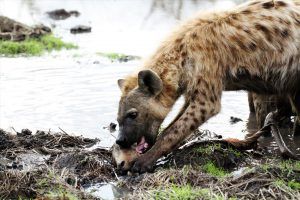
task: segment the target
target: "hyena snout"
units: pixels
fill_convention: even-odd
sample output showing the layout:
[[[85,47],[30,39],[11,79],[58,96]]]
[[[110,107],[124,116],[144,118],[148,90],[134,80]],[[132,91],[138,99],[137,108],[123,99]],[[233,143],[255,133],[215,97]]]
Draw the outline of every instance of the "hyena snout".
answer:
[[[122,147],[125,148],[130,147],[128,145],[128,141],[126,137],[124,135],[120,134],[119,134],[116,140],[116,144],[117,144]]]
[[[135,132],[131,130],[127,131],[125,130],[127,129],[120,128],[120,130],[118,136],[116,140],[116,144],[117,144],[122,148],[130,148],[136,141],[137,143],[137,140],[135,136],[136,134]],[[128,134],[129,133],[131,134]]]

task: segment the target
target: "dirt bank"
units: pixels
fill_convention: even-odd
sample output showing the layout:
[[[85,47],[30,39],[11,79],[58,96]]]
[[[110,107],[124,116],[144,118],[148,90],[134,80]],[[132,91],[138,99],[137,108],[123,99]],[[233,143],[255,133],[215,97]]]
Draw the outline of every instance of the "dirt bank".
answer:
[[[220,136],[199,132],[191,137],[186,145],[159,161],[154,173],[148,173],[141,175],[118,176],[115,171],[110,150],[93,147],[100,140],[73,136],[63,133],[57,133],[38,131],[33,135],[30,130],[24,130],[20,133],[13,134],[0,130],[0,199],[32,198],[43,199],[97,199],[92,193],[87,193],[85,189],[94,184],[113,182],[120,188],[124,188],[132,192],[123,199],[147,199],[151,198],[168,199],[227,199],[231,198],[244,199],[300,199],[300,161],[284,160],[271,154],[267,150],[255,151],[241,151],[232,146],[216,140],[212,143],[204,139],[216,139]]]

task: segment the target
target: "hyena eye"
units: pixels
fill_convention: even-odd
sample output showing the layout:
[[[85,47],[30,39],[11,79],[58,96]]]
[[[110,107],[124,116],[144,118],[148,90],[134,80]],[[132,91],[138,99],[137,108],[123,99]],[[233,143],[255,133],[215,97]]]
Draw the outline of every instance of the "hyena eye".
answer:
[[[136,112],[132,112],[128,113],[126,117],[131,119],[135,119],[137,117],[138,113]]]

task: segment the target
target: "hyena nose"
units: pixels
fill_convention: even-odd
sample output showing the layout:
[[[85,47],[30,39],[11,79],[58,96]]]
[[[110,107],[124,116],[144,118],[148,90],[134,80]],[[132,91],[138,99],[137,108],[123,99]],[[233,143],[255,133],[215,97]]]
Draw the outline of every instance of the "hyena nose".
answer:
[[[125,148],[128,147],[128,143],[127,139],[123,136],[119,136],[116,141],[116,145],[117,144],[121,147]]]

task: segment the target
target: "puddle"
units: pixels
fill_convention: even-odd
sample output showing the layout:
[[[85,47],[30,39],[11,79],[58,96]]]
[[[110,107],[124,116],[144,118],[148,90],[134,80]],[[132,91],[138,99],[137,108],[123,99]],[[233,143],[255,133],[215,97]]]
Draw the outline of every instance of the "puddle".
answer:
[[[85,189],[85,191],[91,194],[95,197],[101,198],[101,199],[105,200],[109,200],[118,199],[126,196],[126,195],[130,192],[126,190],[116,186],[115,185],[114,183],[110,183],[106,184],[95,184]]]
[[[27,152],[23,154],[19,154],[17,158],[15,159],[17,160],[19,165],[23,167],[21,168],[26,171],[29,171],[33,169],[37,168],[42,165],[45,165],[45,161],[50,158],[50,155],[42,155],[38,153],[34,152],[30,153],[31,152]]]

